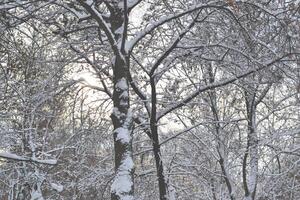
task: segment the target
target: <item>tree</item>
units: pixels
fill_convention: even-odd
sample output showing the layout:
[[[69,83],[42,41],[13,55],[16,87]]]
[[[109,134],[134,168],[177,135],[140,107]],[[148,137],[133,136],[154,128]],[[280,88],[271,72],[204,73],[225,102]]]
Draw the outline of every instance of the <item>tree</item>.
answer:
[[[165,162],[172,164],[163,153],[169,153],[168,148],[162,146],[178,137],[181,132],[163,140],[166,136],[161,130],[162,123],[175,124],[184,128],[181,133],[190,132],[197,127],[195,123],[187,123],[189,118],[196,120],[184,112],[194,107],[204,114],[212,113],[212,120],[204,131],[217,135],[217,138],[206,135],[205,142],[199,146],[196,142],[197,151],[207,148],[204,144],[209,144],[212,137],[216,144],[217,156],[208,156],[208,159],[198,159],[211,167],[221,168],[221,173],[226,185],[229,198],[240,197],[239,191],[235,196],[230,178],[235,180],[241,186],[237,176],[230,175],[230,170],[225,161],[231,158],[235,164],[235,158],[225,155],[226,145],[221,144],[227,140],[222,132],[227,130],[219,123],[220,114],[216,90],[230,86],[238,81],[246,81],[250,77],[258,77],[270,69],[286,65],[288,58],[292,64],[297,57],[298,45],[292,31],[291,24],[297,22],[296,12],[297,8],[293,3],[254,1],[241,2],[235,1],[175,1],[171,4],[166,1],[145,2],[140,0],[134,1],[54,1],[48,2],[38,1],[34,2],[26,1],[22,2],[4,1],[0,5],[6,16],[8,27],[16,26],[20,23],[30,23],[31,27],[38,28],[32,22],[38,22],[49,27],[40,31],[54,36],[61,42],[60,46],[76,53],[76,58],[72,57],[71,62],[90,66],[99,79],[98,86],[87,86],[107,95],[113,101],[113,112],[111,116],[113,126],[115,174],[111,189],[111,199],[134,199],[134,170],[132,141],[134,132],[145,133],[151,142],[158,182],[159,198],[163,200],[173,197],[171,178],[166,172]],[[255,118],[257,110],[255,101],[257,90],[261,85],[259,77],[254,84],[250,83],[245,85],[246,113],[249,140],[244,156],[243,169],[245,198],[255,198],[258,161],[257,156],[258,148],[256,144]],[[216,178],[209,179],[206,173],[203,177],[212,188],[213,198],[217,199],[216,188],[224,184],[216,184]],[[210,110],[201,109],[202,104],[194,104],[200,97],[208,93],[209,100],[203,101],[210,106]],[[134,11],[147,10],[141,22],[132,21]],[[247,183],[247,164],[248,154],[250,160],[251,184]],[[236,136],[238,131],[231,127],[237,126],[239,128],[244,125],[235,125],[228,121],[228,130],[236,130],[232,135]],[[133,130],[134,121],[142,131]],[[244,143],[245,132],[240,131],[242,136],[240,143]],[[173,127],[168,129],[171,133],[177,127]],[[201,137],[195,134],[197,140],[202,141]],[[217,158],[218,167],[212,161]],[[267,92],[260,92],[263,98]],[[213,152],[213,148],[206,149]],[[184,120],[179,116],[184,115]],[[167,167],[167,172],[172,169]],[[199,123],[207,123],[205,120]],[[237,107],[234,111],[239,112]]]

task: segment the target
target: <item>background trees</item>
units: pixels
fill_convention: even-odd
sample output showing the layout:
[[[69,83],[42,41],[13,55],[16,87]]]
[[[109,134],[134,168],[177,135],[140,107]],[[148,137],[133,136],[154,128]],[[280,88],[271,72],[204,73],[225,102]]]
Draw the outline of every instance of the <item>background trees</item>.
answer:
[[[135,197],[143,199],[297,199],[299,195],[299,152],[299,114],[295,110],[299,107],[298,39],[299,5],[295,2],[271,1],[87,1],[22,1],[2,1],[0,5],[2,21],[0,106],[1,122],[1,172],[3,179],[3,198],[18,199],[131,199]]]

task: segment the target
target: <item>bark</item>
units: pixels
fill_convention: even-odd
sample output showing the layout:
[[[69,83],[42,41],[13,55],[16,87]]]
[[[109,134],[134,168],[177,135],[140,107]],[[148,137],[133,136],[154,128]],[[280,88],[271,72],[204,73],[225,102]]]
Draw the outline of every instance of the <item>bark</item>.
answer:
[[[165,178],[164,173],[163,163],[161,157],[161,153],[159,141],[158,131],[156,115],[157,115],[156,101],[157,101],[156,97],[156,93],[155,78],[152,77],[150,81],[151,85],[151,93],[152,97],[151,101],[152,105],[151,111],[150,126],[152,138],[153,146],[153,151],[155,159],[157,173],[159,190],[159,196],[160,200],[167,200],[167,186]]]
[[[122,59],[123,58],[116,58],[114,65],[114,84],[113,101],[114,107],[113,112],[111,116],[113,122],[114,130],[113,135],[114,139],[115,157],[115,171],[116,173],[114,181],[112,185],[111,194],[111,199],[114,200],[125,200],[133,199],[133,189],[134,191],[133,182],[133,175],[134,165],[132,157],[132,140],[131,136],[132,128],[132,115],[129,108],[129,90],[127,76],[126,72],[128,69]]]
[[[132,136],[131,138],[133,120],[132,115],[130,110],[129,93],[128,73],[129,69],[129,60],[125,53],[123,45],[119,45],[119,51],[112,60],[112,64],[114,76],[113,81],[114,86],[113,97],[113,102],[114,108],[111,116],[114,128],[113,135],[114,139],[115,159],[115,177],[111,187],[111,200],[134,200],[134,178],[133,180],[134,167],[132,149]],[[116,5],[114,8],[110,18],[112,33],[114,33],[115,40],[119,44],[123,43],[126,38],[126,32],[120,32],[119,30],[127,26],[125,16],[127,14],[126,10],[120,8]]]
[[[257,105],[255,101],[255,92],[250,94],[246,92],[246,106],[247,110],[248,128],[248,135],[247,148],[244,156],[243,163],[243,181],[245,193],[245,195],[244,199],[247,200],[254,200],[255,198],[257,182],[258,164],[258,150],[257,141],[256,120],[256,107]],[[246,169],[248,157],[249,157],[249,172],[248,181],[247,178],[247,169]]]

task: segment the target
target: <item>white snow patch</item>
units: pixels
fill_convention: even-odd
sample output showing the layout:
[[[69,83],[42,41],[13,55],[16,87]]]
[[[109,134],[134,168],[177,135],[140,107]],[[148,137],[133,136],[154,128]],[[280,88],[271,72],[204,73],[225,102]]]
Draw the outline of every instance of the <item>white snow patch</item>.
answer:
[[[122,98],[123,99],[127,99],[128,97],[129,96],[127,91],[123,91],[119,97],[121,99]]]
[[[128,88],[128,86],[125,78],[124,77],[122,78],[116,83],[115,88],[118,89],[123,90],[127,90]]]
[[[122,26],[115,30],[115,34],[123,34],[124,30],[124,26],[122,24]]]
[[[176,200],[176,189],[172,186],[170,186],[169,189],[169,200]]]
[[[19,156],[15,154],[8,152],[0,152],[0,157],[3,158],[16,160],[23,161],[31,161],[43,164],[46,164],[53,165],[57,164],[57,160],[55,159],[50,159],[40,160],[35,157],[25,157]]]
[[[55,159],[47,159],[43,160],[33,159],[32,160],[42,164],[46,164],[53,165],[57,164],[57,160]]]
[[[129,8],[136,4],[138,1],[139,0],[127,0],[127,7]],[[124,9],[124,1],[120,1],[118,4],[118,6],[119,8]]]
[[[31,192],[31,199],[29,200],[44,200],[44,199],[40,191],[35,190]]]
[[[86,0],[86,5],[87,3],[90,7],[94,2],[93,0]]]
[[[117,142],[119,140],[123,143],[129,143],[131,138],[130,133],[129,135],[129,130],[125,128],[121,127],[119,129],[118,127],[115,131],[117,134],[116,138]]]
[[[123,193],[127,193],[131,191],[132,183],[130,173],[121,175],[117,174],[111,187],[112,192],[116,193],[117,195],[121,195]]]
[[[118,116],[122,115],[121,114],[121,113],[116,106],[115,108],[114,106],[113,111],[113,115]]]
[[[127,196],[123,196],[122,199],[123,200],[134,200],[134,197],[130,195],[125,195]]]
[[[54,183],[50,183],[51,187],[58,192],[62,192],[63,190],[63,185]]]
[[[133,185],[133,182],[132,182],[130,173],[134,166],[133,160],[132,160],[131,156],[127,155],[126,156],[126,157],[122,162],[121,166],[120,166],[118,171],[116,175],[113,183],[111,187],[112,192],[118,195],[118,196],[122,196],[122,200],[132,200],[134,199],[132,195],[128,195],[129,191],[130,192]]]
[[[0,152],[0,157],[6,158],[8,159],[21,160],[25,160],[23,161],[29,160],[25,158],[9,152]]]
[[[132,156],[127,155],[125,159],[123,161],[120,167],[120,170],[125,171],[129,171],[134,167],[134,163],[131,157]]]

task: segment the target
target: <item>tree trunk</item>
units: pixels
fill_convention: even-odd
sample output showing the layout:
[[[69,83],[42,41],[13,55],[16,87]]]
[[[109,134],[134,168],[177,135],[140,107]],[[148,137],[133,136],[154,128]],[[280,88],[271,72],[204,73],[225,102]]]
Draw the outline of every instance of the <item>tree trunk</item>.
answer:
[[[163,163],[161,158],[161,154],[159,142],[157,131],[157,126],[152,130],[153,136],[153,150],[155,159],[157,174],[158,180],[159,192],[160,200],[167,200],[167,187],[164,174]]]
[[[129,108],[129,89],[128,84],[127,75],[126,71],[128,70],[124,62],[121,58],[116,58],[114,66],[114,86],[113,101],[114,107],[113,112],[111,116],[113,122],[114,128],[113,136],[114,138],[115,160],[115,170],[116,174],[112,185],[111,192],[111,200],[129,200],[133,199],[133,189],[134,191],[133,182],[133,175],[134,165],[132,157],[132,140],[131,136],[132,128],[132,116],[131,112]]]
[[[258,152],[257,141],[256,120],[256,109],[255,96],[255,92],[250,94],[250,95],[246,93],[246,105],[247,109],[248,131],[248,137],[247,148],[244,156],[243,165],[243,178],[245,193],[245,200],[254,200],[255,198],[257,182],[258,164]],[[247,182],[247,173],[246,171],[247,159],[249,156],[249,167],[250,165],[248,180]]]
[[[134,200],[134,180],[133,178],[134,166],[132,150],[132,139],[131,135],[133,122],[132,118],[132,114],[130,110],[129,97],[129,86],[128,82],[129,64],[129,60],[126,55],[124,50],[121,49],[121,45],[119,45],[119,54],[112,59],[112,64],[114,76],[113,81],[114,86],[113,97],[113,106],[114,104],[113,112],[111,116],[114,128],[113,135],[114,139],[115,161],[115,177],[111,187],[111,200]],[[118,31],[126,26],[124,19],[124,12],[116,6],[114,12],[110,17],[112,31],[118,44],[121,44],[122,40],[126,37],[126,33]]]
[[[161,158],[161,154],[159,140],[157,123],[156,116],[156,109],[157,111],[156,104],[156,91],[155,78],[152,77],[150,81],[151,83],[151,96],[152,94],[151,100],[152,105],[151,112],[150,125],[152,138],[153,146],[153,151],[155,159],[157,173],[159,190],[159,194],[160,200],[167,200],[167,186],[164,174],[163,163]]]
[[[226,167],[226,161],[227,157],[225,157],[225,147],[224,145],[225,141],[224,136],[222,132],[220,123],[218,122],[220,121],[219,117],[217,100],[216,91],[217,90],[213,89],[208,93],[210,99],[211,109],[213,116],[215,129],[216,133],[217,141],[217,150],[219,157],[218,163],[219,163],[226,185],[230,199],[230,200],[234,200],[234,197],[232,193],[232,185],[229,178]],[[208,72],[209,82],[210,84],[214,84],[215,80],[213,72],[212,64],[211,64],[209,65],[208,66]]]

